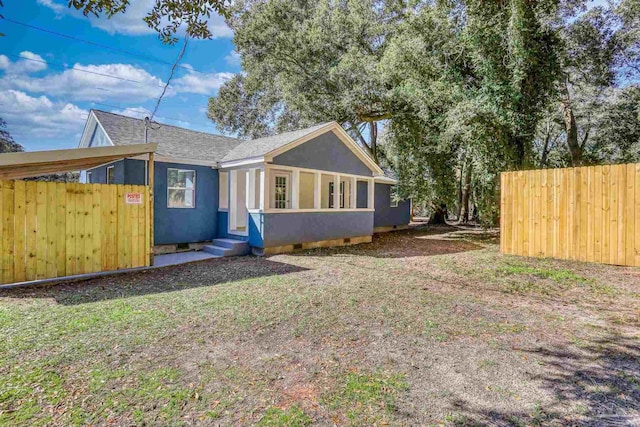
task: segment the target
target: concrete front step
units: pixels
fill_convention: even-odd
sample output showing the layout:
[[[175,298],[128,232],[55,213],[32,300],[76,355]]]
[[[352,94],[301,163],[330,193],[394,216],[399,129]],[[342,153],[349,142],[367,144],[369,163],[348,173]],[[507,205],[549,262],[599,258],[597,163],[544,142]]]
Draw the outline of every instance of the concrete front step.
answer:
[[[250,247],[248,243],[249,242],[231,239],[214,239],[211,245],[205,245],[203,248],[204,251],[217,256],[226,257],[250,254]]]

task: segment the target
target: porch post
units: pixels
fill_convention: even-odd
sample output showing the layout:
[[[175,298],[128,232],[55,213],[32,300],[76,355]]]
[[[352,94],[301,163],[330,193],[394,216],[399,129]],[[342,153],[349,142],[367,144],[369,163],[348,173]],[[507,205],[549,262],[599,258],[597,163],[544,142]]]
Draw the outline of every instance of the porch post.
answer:
[[[340,175],[334,175],[334,183],[333,190],[334,188],[333,201],[333,208],[336,209],[340,209]]]
[[[320,172],[315,172],[314,175],[314,209],[321,209],[321,185],[322,177]]]
[[[236,216],[235,214],[237,210],[237,170],[231,170],[229,173],[229,199],[228,222],[228,226],[230,230],[236,229]]]
[[[256,169],[252,168],[247,170],[247,180],[246,184],[247,190],[246,189],[247,199],[247,209],[256,209],[255,203],[256,197],[255,191],[256,187]]]
[[[260,209],[265,210],[270,209],[270,185],[269,170],[266,165],[260,169]]]
[[[154,153],[150,152],[148,158],[147,176],[149,192],[148,213],[147,218],[149,222],[149,259],[148,261],[150,266],[154,266],[154,181]]]
[[[291,200],[291,209],[299,209],[299,183],[300,171],[296,169],[292,171]]]
[[[369,179],[368,182],[368,191],[367,208],[370,209],[374,209],[374,193],[375,183],[374,179]]]
[[[350,181],[350,208],[352,209],[356,209],[357,207],[357,179],[353,176]]]

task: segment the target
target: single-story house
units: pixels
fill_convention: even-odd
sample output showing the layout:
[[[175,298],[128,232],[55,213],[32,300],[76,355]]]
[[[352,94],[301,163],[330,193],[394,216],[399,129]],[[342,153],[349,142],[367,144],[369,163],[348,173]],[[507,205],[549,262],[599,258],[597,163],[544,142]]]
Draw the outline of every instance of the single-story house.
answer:
[[[78,147],[140,144],[146,141],[157,143],[154,172],[154,239],[157,252],[202,247],[211,252],[223,255],[251,250],[257,254],[268,254],[303,248],[352,244],[370,241],[374,233],[407,227],[410,220],[410,201],[396,201],[393,196],[395,180],[388,177],[364,150],[335,122],[324,123],[308,128],[252,140],[243,140],[153,123],[146,129],[143,120],[91,109]],[[132,158],[117,161],[85,171],[89,183],[144,184],[148,183],[147,160]]]

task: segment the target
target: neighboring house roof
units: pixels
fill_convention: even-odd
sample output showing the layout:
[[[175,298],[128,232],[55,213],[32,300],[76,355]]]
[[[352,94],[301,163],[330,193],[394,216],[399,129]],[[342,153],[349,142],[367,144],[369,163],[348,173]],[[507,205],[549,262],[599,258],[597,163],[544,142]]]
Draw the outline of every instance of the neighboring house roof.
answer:
[[[244,141],[228,153],[223,159],[223,161],[230,161],[256,157],[261,157],[275,150],[302,138],[332,124],[334,122],[328,122],[299,130],[287,132],[276,135],[250,140]]]
[[[216,163],[222,160],[227,153],[243,142],[243,140],[207,133],[194,131],[174,126],[164,124],[152,123],[149,128],[147,141],[158,144],[157,155],[177,160],[181,159],[198,161],[202,160],[207,163]],[[129,117],[97,110],[91,110],[111,141],[115,146],[139,144],[145,142],[145,127],[144,120]]]

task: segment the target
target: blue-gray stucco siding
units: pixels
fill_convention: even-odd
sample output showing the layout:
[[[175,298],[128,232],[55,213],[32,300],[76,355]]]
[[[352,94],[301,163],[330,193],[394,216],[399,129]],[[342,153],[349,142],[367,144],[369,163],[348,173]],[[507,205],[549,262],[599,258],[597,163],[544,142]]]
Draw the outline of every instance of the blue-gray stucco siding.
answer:
[[[155,244],[167,244],[208,241],[217,237],[218,189],[218,171],[208,166],[201,166],[171,163],[156,162],[155,166],[154,199],[154,208]],[[196,181],[195,208],[167,208],[167,168],[187,169],[196,171]]]
[[[332,132],[327,132],[285,152],[273,158],[274,164],[296,167],[346,173],[355,175],[368,176],[372,176],[372,171]]]
[[[218,171],[208,166],[200,166],[174,163],[154,162],[154,243],[158,245],[209,241],[217,237],[218,227],[217,215],[218,211]],[[167,208],[167,172],[167,168],[174,168],[196,170],[196,183],[195,208]],[[122,184],[143,185],[145,181],[145,161],[139,160],[126,159],[114,163],[89,170],[92,174],[92,183],[106,183],[106,168],[113,165],[115,184]]]
[[[359,212],[319,212],[297,213],[275,213],[257,214],[263,218],[254,219],[254,222],[260,224],[263,247],[269,247],[353,237],[368,236],[373,235],[373,212],[369,211]]]
[[[392,185],[387,184],[375,183],[375,189],[374,202],[375,208],[374,223],[374,227],[379,227],[396,226],[409,224],[411,216],[411,201],[409,200],[400,201],[397,207],[391,207],[391,191]]]

